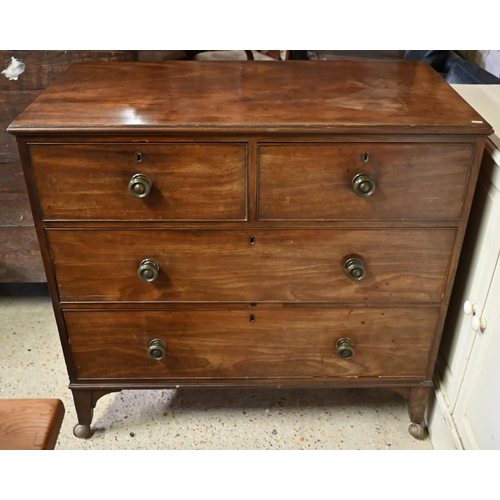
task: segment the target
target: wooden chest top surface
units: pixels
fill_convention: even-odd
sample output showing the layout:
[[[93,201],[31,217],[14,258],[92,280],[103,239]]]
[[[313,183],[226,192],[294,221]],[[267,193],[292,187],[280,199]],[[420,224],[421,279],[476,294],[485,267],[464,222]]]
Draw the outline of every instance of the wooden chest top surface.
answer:
[[[10,133],[25,134],[52,131],[63,133],[167,132],[171,130],[190,132],[205,132],[225,130],[232,132],[287,132],[295,133],[362,132],[491,134],[491,127],[429,65],[420,61],[295,61],[286,63],[270,61],[225,62],[173,61],[158,63],[127,62],[74,64],[31,104],[9,128]]]

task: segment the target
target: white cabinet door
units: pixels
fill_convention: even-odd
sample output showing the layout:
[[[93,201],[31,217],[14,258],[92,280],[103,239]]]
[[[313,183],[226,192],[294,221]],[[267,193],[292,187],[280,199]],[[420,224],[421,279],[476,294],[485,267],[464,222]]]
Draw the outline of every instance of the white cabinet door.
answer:
[[[500,450],[500,264],[497,264],[487,301],[483,309],[482,318],[486,320],[486,328],[483,332],[479,331],[471,354],[471,361],[468,366],[461,391],[457,402],[454,417],[464,449]]]
[[[466,315],[463,308],[465,300],[477,306],[476,315],[481,316],[489,291],[497,259],[500,252],[500,167],[493,161],[490,151],[485,153],[465,240],[452,298],[443,335],[440,356],[445,359],[440,361],[443,381],[441,385],[446,394],[450,413],[454,410],[464,376],[476,336],[471,327],[472,314]]]
[[[430,412],[429,431],[435,449],[500,449],[500,263],[499,259],[500,249],[500,85],[454,85],[455,90],[479,112],[495,128],[495,133],[486,142],[487,151],[484,157],[461,259],[440,350],[436,378],[436,401]],[[475,332],[472,327],[472,319],[476,324],[481,317],[487,320],[487,326],[484,332]],[[474,319],[472,314],[466,315],[463,308],[465,300],[477,305]]]

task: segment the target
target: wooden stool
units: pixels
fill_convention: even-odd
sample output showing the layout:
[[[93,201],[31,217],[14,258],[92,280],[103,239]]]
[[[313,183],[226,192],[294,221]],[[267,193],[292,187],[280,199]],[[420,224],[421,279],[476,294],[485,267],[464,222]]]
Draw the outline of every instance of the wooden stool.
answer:
[[[58,399],[0,399],[0,450],[46,450],[55,448],[65,411],[62,401]]]

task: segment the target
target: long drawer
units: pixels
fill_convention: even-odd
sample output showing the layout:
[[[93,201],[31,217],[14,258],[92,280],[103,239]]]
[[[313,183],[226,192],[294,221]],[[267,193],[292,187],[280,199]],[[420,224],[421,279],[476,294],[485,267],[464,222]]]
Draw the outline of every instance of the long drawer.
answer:
[[[199,144],[195,143],[177,144],[97,144],[87,143],[83,144],[30,144],[29,151],[40,202],[43,218],[51,220],[225,220],[245,220],[247,216],[247,183],[246,144]],[[143,174],[139,179],[135,174]]]
[[[353,309],[342,309],[222,310],[146,311],[65,311],[64,316],[70,343],[79,379],[166,379],[170,377],[193,378],[225,377],[230,378],[295,377],[425,377],[430,349],[438,314],[438,308],[405,308],[399,309],[365,308]],[[349,359],[339,357],[337,343],[342,338],[348,339],[355,354]],[[164,358],[157,360],[159,351],[150,354],[150,345],[155,351],[154,339],[163,342]]]
[[[258,177],[258,218],[262,220],[364,220],[445,220],[456,221],[460,219],[466,184],[474,152],[474,146],[469,144],[421,144],[397,143],[307,144],[260,145],[258,149],[259,172]]]
[[[297,230],[58,230],[47,231],[61,301],[139,301],[288,302],[437,301],[441,300],[455,238],[455,229]],[[153,270],[144,268],[144,261],[158,264],[156,280]],[[154,281],[143,281],[139,274],[151,279],[152,272]],[[358,271],[364,269],[364,277],[359,278]]]

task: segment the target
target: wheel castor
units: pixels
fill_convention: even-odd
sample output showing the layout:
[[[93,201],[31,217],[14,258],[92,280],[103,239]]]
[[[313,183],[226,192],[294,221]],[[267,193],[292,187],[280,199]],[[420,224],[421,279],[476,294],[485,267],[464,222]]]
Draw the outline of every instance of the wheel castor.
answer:
[[[78,424],[74,427],[73,431],[74,435],[78,438],[85,439],[91,437],[91,429],[90,425],[86,425]]]
[[[415,438],[419,440],[423,439],[425,435],[425,428],[421,423],[417,423],[413,422],[409,425],[409,433]]]

